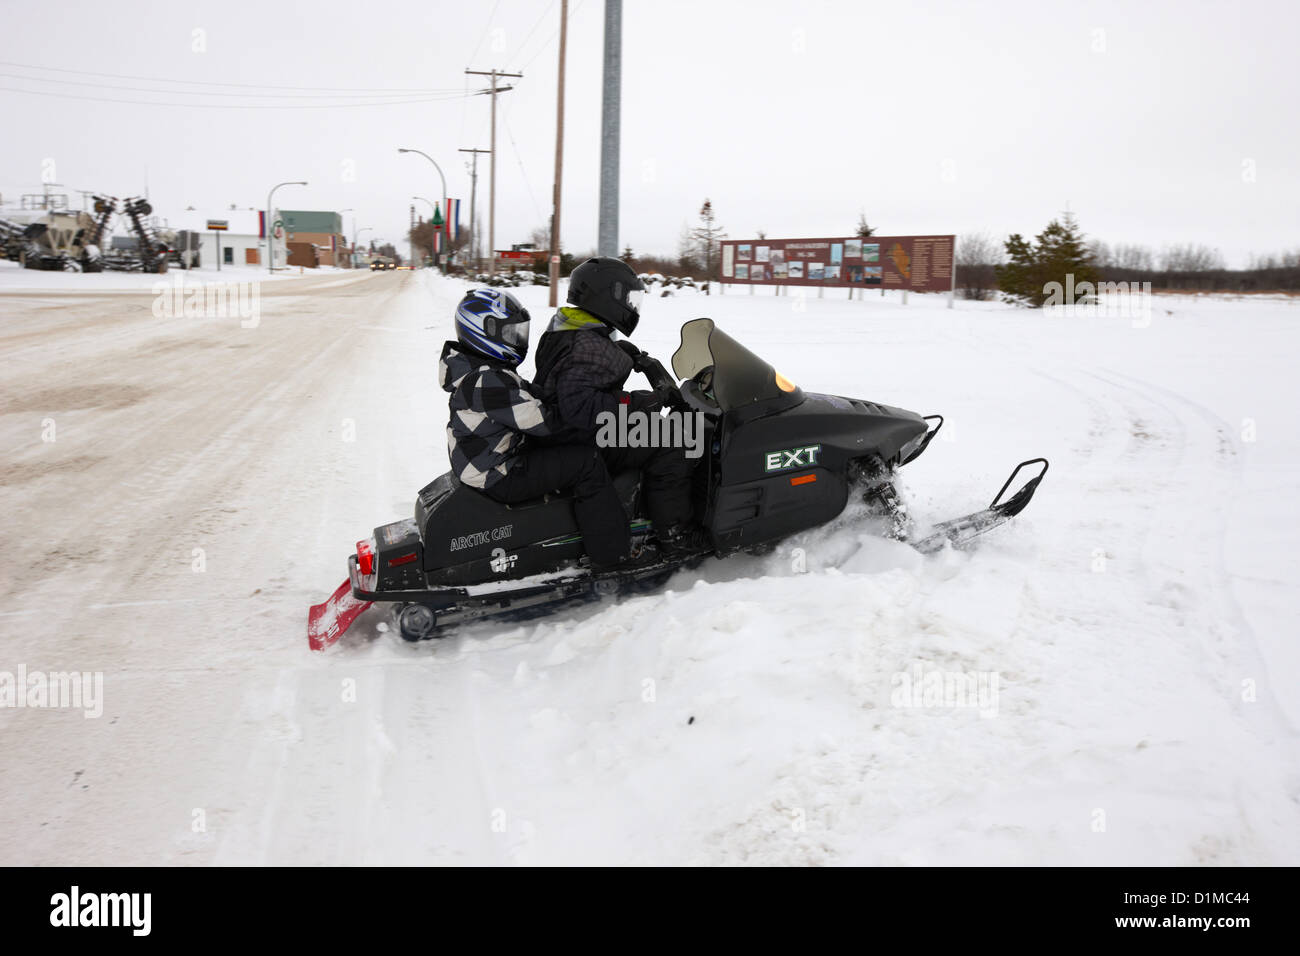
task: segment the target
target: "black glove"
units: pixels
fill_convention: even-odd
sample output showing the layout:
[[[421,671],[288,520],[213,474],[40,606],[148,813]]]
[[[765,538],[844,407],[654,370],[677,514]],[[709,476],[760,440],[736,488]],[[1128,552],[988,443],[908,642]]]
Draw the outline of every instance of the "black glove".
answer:
[[[656,412],[663,407],[664,401],[657,391],[643,390],[637,390],[629,393],[629,411],[640,412]]]
[[[638,390],[629,393],[629,410],[644,411],[656,411],[665,407],[684,407],[684,402],[676,387],[662,386],[653,390]]]
[[[644,362],[636,369],[644,374],[653,387],[657,390],[667,388],[676,394],[677,388],[677,383],[675,378],[669,374],[662,364],[655,358],[643,353]]]
[[[628,355],[632,360],[635,368],[639,359],[645,354],[631,342],[625,339],[618,339],[613,343]]]
[[[647,379],[656,391],[666,388],[676,393],[677,389],[676,379],[670,375],[660,361],[639,349],[628,340],[620,339],[614,343],[632,359],[634,370],[645,375]]]

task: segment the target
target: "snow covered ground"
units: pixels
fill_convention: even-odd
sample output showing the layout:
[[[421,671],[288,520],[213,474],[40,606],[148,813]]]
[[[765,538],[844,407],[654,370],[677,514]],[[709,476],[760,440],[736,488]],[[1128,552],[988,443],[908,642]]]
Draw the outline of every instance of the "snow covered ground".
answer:
[[[0,671],[103,671],[102,717],[70,709],[0,708],[0,864],[151,863],[1300,864],[1300,651],[1296,651],[1300,435],[1293,371],[1300,306],[1294,300],[1161,297],[1148,319],[1061,316],[931,298],[777,297],[740,291],[649,299],[637,341],[666,360],[681,321],[706,314],[807,389],[877,400],[948,417],[942,437],[906,471],[907,491],[922,523],[983,507],[1017,460],[1043,454],[1053,465],[1030,509],[974,551],[925,557],[850,526],[804,534],[765,557],[712,562],[656,594],[516,625],[478,624],[422,646],[402,644],[372,610],[327,654],[310,654],[304,636],[306,609],[338,585],[351,544],[377,524],[409,514],[414,491],[445,468],[445,399],[434,383],[437,355],[463,284],[422,272],[281,281],[263,293],[261,321],[154,318],[148,295],[0,293],[0,487],[7,607],[0,615]],[[970,675],[982,694],[956,708],[905,690],[933,675]],[[547,289],[516,292],[544,320]]]

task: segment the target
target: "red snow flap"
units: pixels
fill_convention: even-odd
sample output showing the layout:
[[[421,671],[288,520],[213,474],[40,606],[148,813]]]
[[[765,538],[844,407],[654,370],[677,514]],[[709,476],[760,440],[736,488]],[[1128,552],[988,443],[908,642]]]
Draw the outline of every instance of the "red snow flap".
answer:
[[[361,613],[371,606],[372,602],[358,600],[352,593],[350,580],[343,582],[327,601],[310,608],[308,620],[308,637],[310,649],[319,651],[334,644]]]

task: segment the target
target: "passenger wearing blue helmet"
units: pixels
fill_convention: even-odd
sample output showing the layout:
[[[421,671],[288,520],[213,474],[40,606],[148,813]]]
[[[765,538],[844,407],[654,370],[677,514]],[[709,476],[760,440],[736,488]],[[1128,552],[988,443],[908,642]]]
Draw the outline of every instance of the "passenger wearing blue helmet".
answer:
[[[445,342],[439,365],[439,383],[449,393],[450,417],[447,433],[451,468],[460,481],[507,505],[557,491],[573,495],[575,515],[590,562],[597,568],[616,565],[628,556],[628,520],[599,450],[589,444],[548,444],[545,440],[559,435],[565,430],[533,386],[516,371],[528,352],[530,315],[511,294],[495,289],[481,289],[468,292],[459,304],[455,319],[457,340]]]

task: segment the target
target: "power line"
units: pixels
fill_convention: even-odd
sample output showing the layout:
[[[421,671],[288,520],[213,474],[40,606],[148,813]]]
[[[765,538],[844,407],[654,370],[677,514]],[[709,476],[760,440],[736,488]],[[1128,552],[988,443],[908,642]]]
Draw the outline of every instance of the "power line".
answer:
[[[500,0],[496,0],[489,15],[483,31],[473,53],[469,59],[472,61],[476,58],[481,46],[489,31],[498,8],[500,4]]]
[[[491,111],[490,178],[489,205],[489,276],[495,275],[495,210],[496,188],[496,163],[497,155],[496,132],[497,97],[500,93],[512,89],[512,87],[498,87],[497,82],[498,78],[522,78],[522,73],[512,73],[495,69],[488,71],[477,71],[466,68],[465,73],[469,75],[485,75],[491,78],[491,90],[481,92],[490,93]]]
[[[10,78],[39,83],[52,83],[75,86],[91,86],[101,90],[138,92],[187,96],[212,97],[291,99],[404,97],[417,97],[431,94],[440,95],[457,93],[454,89],[424,91],[398,94],[394,93],[319,93],[297,94],[275,93],[252,93],[196,90],[195,91],[122,86],[101,86],[90,81],[70,80],[26,76],[19,74],[0,72],[0,77]]]
[[[549,48],[550,43],[558,37],[559,31],[558,27],[548,38],[520,68],[521,73],[526,68],[544,52]],[[575,16],[577,12],[582,6],[583,0],[578,0],[569,14],[570,20]]]
[[[144,76],[104,73],[40,66],[9,61],[0,61],[1,66],[106,78],[168,83],[180,85],[220,86],[260,89],[279,89],[300,91],[341,92],[370,93],[377,94],[454,92],[450,89],[444,90],[430,88],[339,88],[236,83],[211,81],[183,80]],[[39,76],[28,79],[41,80]]]
[[[533,192],[520,152],[514,139],[507,115],[503,111],[502,120],[504,124],[526,187],[538,217],[544,220],[545,216],[538,203]]]
[[[241,110],[264,109],[281,110],[304,109],[335,109],[391,106],[452,100],[460,97],[460,93],[425,98],[388,100],[384,102],[354,103],[295,104],[282,105],[260,104],[215,104],[153,101],[136,99],[120,99],[20,89],[0,85],[0,91],[92,102],[103,102],[152,107],[161,106],[188,108],[237,109]]]
[[[554,6],[556,0],[550,0],[546,8],[538,18],[520,43],[518,49],[520,55],[526,47],[528,42],[536,31],[538,26],[544,21]]]

